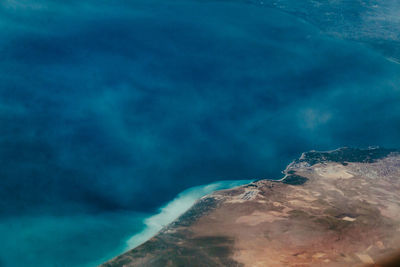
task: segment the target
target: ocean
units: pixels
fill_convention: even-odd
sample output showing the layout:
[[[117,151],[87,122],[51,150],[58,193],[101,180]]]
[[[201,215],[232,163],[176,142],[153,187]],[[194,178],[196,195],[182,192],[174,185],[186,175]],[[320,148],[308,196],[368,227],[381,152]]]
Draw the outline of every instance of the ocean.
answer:
[[[243,1],[151,0],[41,0],[35,1],[7,0],[0,3],[0,231],[3,241],[0,246],[0,266],[92,266],[144,241],[190,206],[196,199],[213,190],[236,185],[236,181],[264,178],[279,179],[287,164],[309,149],[328,150],[346,146],[364,147],[373,146],[400,148],[400,65],[388,53],[395,50],[396,43],[384,43],[378,48],[357,38],[363,31],[376,38],[364,17],[373,15],[357,5],[346,6],[346,13],[333,24],[319,22],[329,11],[311,13],[310,9],[301,9],[298,1],[285,1],[285,6],[275,6],[270,2]],[[229,181],[216,185],[214,181]],[[336,25],[333,30],[325,25]]]

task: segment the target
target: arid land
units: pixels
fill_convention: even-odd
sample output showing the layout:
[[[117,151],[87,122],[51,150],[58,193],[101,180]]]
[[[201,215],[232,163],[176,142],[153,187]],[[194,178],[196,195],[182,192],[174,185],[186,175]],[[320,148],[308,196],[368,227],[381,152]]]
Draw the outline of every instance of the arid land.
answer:
[[[105,263],[102,267],[131,266],[361,266],[370,265],[397,254],[400,250],[400,155],[398,151],[377,148],[361,149],[342,148],[334,151],[322,152],[311,151],[303,154],[299,159],[292,162],[284,172],[285,178],[279,181],[260,180],[247,185],[216,192],[201,199],[186,213],[151,239],[138,247]]]

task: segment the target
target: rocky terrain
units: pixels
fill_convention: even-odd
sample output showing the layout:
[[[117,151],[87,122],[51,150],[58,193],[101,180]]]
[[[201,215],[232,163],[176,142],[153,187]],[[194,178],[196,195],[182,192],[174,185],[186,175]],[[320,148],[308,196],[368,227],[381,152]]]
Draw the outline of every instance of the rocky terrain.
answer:
[[[284,171],[285,177],[278,181],[260,180],[247,185],[216,192],[201,199],[188,211],[177,220],[144,244],[102,265],[103,267],[126,266],[358,266],[371,265],[396,255],[400,250],[400,155],[397,151],[377,148],[361,149],[342,148],[337,150],[326,152],[311,151],[303,154],[299,159],[292,162]]]

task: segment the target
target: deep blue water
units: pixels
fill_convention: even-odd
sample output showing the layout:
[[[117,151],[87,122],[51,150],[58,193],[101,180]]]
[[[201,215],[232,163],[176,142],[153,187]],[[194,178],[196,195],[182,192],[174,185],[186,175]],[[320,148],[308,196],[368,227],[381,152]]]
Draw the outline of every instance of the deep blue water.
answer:
[[[142,219],[188,187],[229,179],[280,178],[280,171],[303,151],[314,149],[325,150],[345,146],[370,146],[400,147],[400,65],[386,59],[379,53],[360,43],[345,41],[327,35],[305,21],[275,10],[245,3],[218,1],[93,0],[69,1],[65,0],[15,1],[7,0],[0,3],[0,231],[5,241],[0,244],[0,266],[10,266],[10,257],[37,266],[81,266],[107,256],[125,237],[142,229]],[[49,248],[44,259],[27,259],[29,253],[38,253],[32,243],[40,244],[39,248]],[[48,261],[52,257],[61,261],[56,265]],[[54,249],[54,241],[62,247]]]

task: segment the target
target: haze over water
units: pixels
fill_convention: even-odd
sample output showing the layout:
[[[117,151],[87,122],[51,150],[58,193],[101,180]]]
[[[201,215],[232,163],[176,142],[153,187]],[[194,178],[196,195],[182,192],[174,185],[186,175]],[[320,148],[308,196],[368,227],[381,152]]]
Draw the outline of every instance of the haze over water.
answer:
[[[238,180],[262,178],[281,178],[280,171],[302,152],[313,149],[326,150],[344,146],[371,146],[400,147],[400,65],[365,45],[329,36],[319,29],[303,20],[277,10],[251,4],[233,1],[155,1],[121,0],[111,1],[37,1],[7,0],[0,3],[0,232],[3,239],[0,249],[0,266],[21,266],[28,261],[34,266],[86,266],[111,254],[133,234],[143,230],[143,220],[185,189],[222,180]]]

